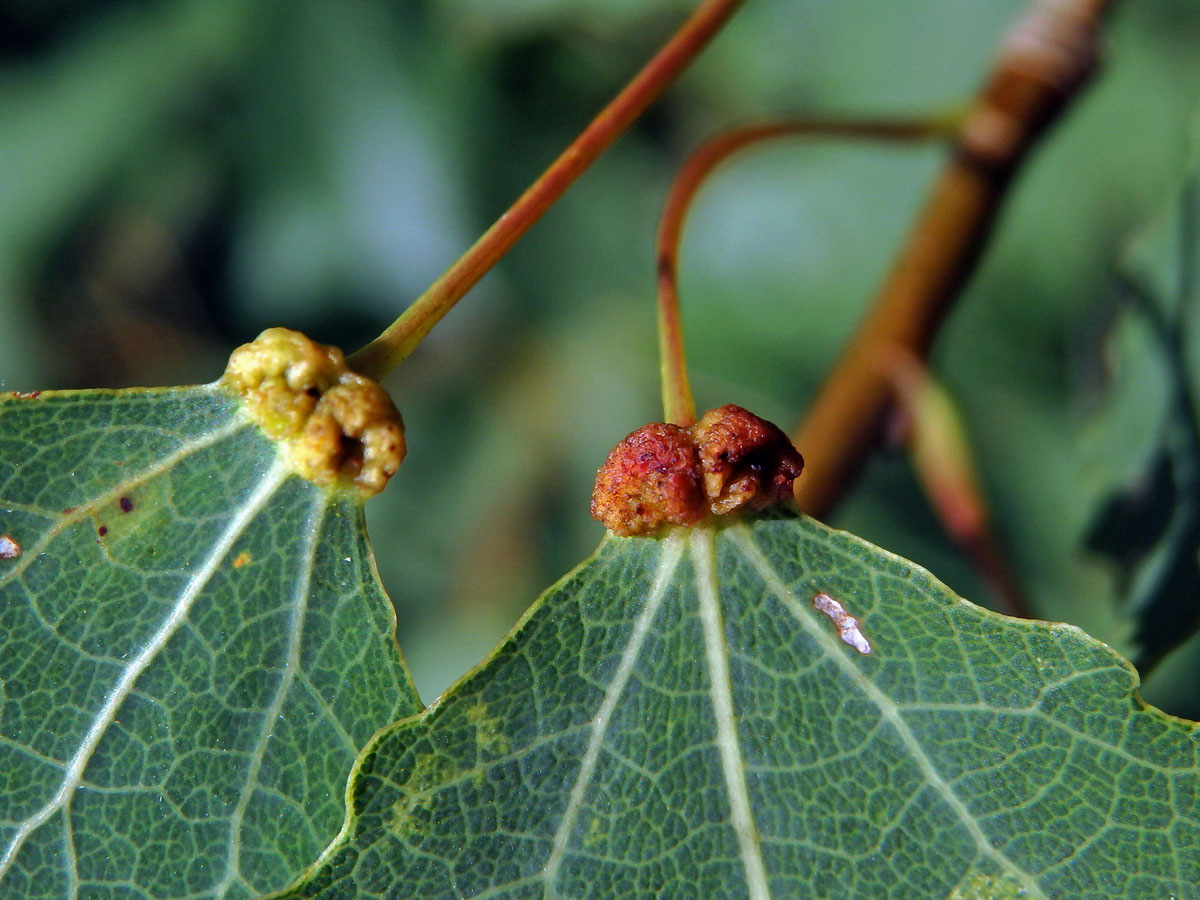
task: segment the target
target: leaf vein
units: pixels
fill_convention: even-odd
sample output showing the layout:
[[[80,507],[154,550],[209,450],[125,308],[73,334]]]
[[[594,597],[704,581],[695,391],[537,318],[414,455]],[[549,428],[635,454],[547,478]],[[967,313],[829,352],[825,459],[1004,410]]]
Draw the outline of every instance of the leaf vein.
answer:
[[[21,559],[0,578],[0,589],[15,577],[23,574],[28,567],[64,529],[91,516],[93,508],[117,498],[150,479],[172,468],[189,457],[231,436],[241,429],[248,427],[247,422],[235,417],[231,422],[178,448],[175,452],[163,457],[153,464],[85,502],[80,503],[71,513],[63,514],[55,524],[30,547],[24,548]]]
[[[730,819],[737,838],[750,900],[770,900],[770,891],[761,852],[759,835],[752,815],[745,777],[745,763],[740,749],[735,721],[727,644],[722,621],[719,585],[716,564],[716,537],[711,529],[695,529],[691,544],[698,593],[699,615],[703,629],[712,703],[716,729],[716,743],[720,756],[723,776],[730,807]]]
[[[274,696],[268,708],[264,711],[262,725],[255,741],[245,782],[230,820],[226,870],[215,890],[215,895],[223,900],[234,881],[240,881],[248,887],[240,871],[240,834],[242,823],[259,778],[263,761],[278,718],[300,668],[300,646],[303,635],[317,545],[327,506],[322,492],[317,492],[307,520],[303,554],[290,603],[291,609],[286,656]]]
[[[32,832],[59,810],[67,806],[75,789],[80,785],[84,771],[96,749],[137,680],[183,623],[195,600],[209,582],[234,543],[287,477],[286,471],[277,464],[266,475],[240,511],[234,516],[204,563],[197,571],[164,622],[142,651],[127,665],[105,700],[89,730],[65,769],[65,775],[54,796],[41,808],[21,822],[0,859],[0,880],[12,866],[21,847]]]
[[[1036,707],[995,707],[980,703],[966,703],[962,704],[927,702],[897,704],[902,710],[914,712],[979,712],[991,715],[1008,715],[1035,718],[1079,741],[1113,754],[1129,763],[1169,777],[1181,774],[1200,772],[1200,765],[1180,767],[1171,767],[1132,755],[1129,751],[1118,745],[1107,743],[1094,736],[1079,730]]]
[[[819,623],[814,620],[779,576],[752,539],[745,524],[727,530],[731,540],[783,605],[861,692],[873,703],[907,749],[927,782],[945,801],[971,837],[982,855],[994,861],[1013,877],[1033,897],[1048,900],[1035,878],[992,845],[984,833],[980,824],[953,789],[940,774],[901,713],[901,707],[879,689],[844,652],[845,648]]]
[[[617,704],[632,676],[637,660],[670,584],[670,579],[682,557],[684,539],[676,533],[664,539],[659,566],[643,608],[636,619],[614,675],[591,725],[591,733],[559,827],[555,834],[552,848],[542,872],[545,898],[551,897],[558,870],[565,855],[574,825],[596,767],[603,742]]]

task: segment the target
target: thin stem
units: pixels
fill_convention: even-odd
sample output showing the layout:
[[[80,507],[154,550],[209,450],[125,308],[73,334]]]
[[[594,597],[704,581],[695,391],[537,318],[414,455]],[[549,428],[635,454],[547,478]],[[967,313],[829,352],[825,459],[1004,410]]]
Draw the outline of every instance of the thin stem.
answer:
[[[349,358],[352,368],[375,379],[384,377],[410,355],[432,328],[513,245],[644,110],[659,97],[746,0],[705,0],[660,50],[505,213],[381,335]]]
[[[735,153],[757,143],[775,138],[815,136],[901,141],[918,140],[951,134],[957,129],[957,119],[946,118],[914,121],[874,121],[802,119],[750,124],[720,133],[699,147],[686,161],[671,186],[664,207],[657,236],[658,320],[664,413],[667,422],[688,427],[695,422],[695,409],[687,374],[677,287],[678,252],[686,217],[696,193],[714,169]]]
[[[658,286],[658,324],[661,388],[665,422],[688,427],[696,423],[696,411],[688,377],[679,306],[674,272],[665,272],[660,255]]]
[[[1076,98],[1096,68],[1101,20],[1113,0],[1036,0],[1004,44],[987,82],[971,107],[958,134],[954,152],[873,305],[833,369],[794,437],[806,460],[805,476],[796,482],[796,500],[801,509],[816,517],[826,516],[851,483],[876,440],[892,402],[891,388],[875,362],[892,347],[924,359],[945,315],[973,270],[1014,175],[1042,134]]]

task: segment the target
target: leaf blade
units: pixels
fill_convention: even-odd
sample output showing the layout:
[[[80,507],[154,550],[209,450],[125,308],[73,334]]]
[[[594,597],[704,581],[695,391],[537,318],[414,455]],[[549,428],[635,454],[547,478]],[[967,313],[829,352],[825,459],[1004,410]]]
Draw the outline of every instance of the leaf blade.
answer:
[[[217,384],[192,388],[48,394],[0,399],[0,438],[7,464],[0,472],[3,530],[16,534],[24,552],[0,569],[2,634],[0,744],[4,755],[0,833],[0,886],[32,898],[131,889],[152,897],[248,897],[281,885],[303,869],[336,831],[344,812],[339,802],[344,777],[357,751],[378,727],[420,707],[394,642],[394,615],[380,587],[363,531],[361,502],[286,474],[274,446],[241,414],[239,402]],[[351,674],[373,690],[354,691]]]
[[[491,659],[429,711],[382,731],[360,759],[351,783],[353,806],[341,839],[307,877],[280,897],[478,896],[497,897],[1114,897],[1183,894],[1200,871],[1194,832],[1199,804],[1196,727],[1139,704],[1130,665],[1072,627],[1009,620],[959,600],[921,569],[854,538],[787,516],[660,539],[606,539],[595,556],[548,592]],[[804,601],[821,590],[841,599],[874,646],[869,656],[842,642],[834,623]],[[728,669],[728,703],[724,702],[720,657]],[[738,819],[743,789],[750,820]]]

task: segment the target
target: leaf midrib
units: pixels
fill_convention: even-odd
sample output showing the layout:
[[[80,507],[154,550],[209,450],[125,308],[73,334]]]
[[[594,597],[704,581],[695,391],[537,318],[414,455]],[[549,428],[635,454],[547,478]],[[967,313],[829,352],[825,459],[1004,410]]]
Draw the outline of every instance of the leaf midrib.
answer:
[[[771,895],[761,852],[759,835],[751,807],[746,781],[745,762],[741,752],[735,719],[729,661],[729,651],[720,604],[720,587],[716,563],[716,536],[710,527],[693,530],[690,541],[698,596],[698,610],[704,634],[710,693],[716,730],[716,739],[730,812],[730,822],[736,834],[750,900],[770,900]]]
[[[225,875],[213,891],[217,899],[223,900],[234,881],[240,881],[253,892],[253,887],[246,883],[240,868],[240,833],[245,814],[257,786],[263,760],[285,701],[300,670],[300,649],[304,628],[318,539],[328,507],[323,495],[319,493],[315,496],[306,524],[305,547],[291,599],[291,613],[289,622],[287,651],[275,694],[263,715],[263,721],[252,751],[245,781],[229,823],[229,834]]]

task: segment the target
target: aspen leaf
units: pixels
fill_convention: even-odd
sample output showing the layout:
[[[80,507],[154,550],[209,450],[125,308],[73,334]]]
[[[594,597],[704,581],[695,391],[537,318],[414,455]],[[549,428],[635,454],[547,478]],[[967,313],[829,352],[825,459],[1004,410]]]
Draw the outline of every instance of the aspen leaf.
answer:
[[[303,479],[288,469],[289,456],[255,424],[238,392],[221,384],[152,390],[58,392],[0,397],[0,529],[15,552],[0,553],[0,896],[7,898],[246,898],[283,886],[299,874],[335,834],[344,815],[343,788],[353,758],[377,728],[421,708],[394,640],[394,614],[378,580],[363,526],[361,491]]]
[[[786,512],[743,521],[713,519],[655,537],[607,537],[595,555],[546,592],[489,660],[424,713],[380,732],[359,757],[350,784],[351,809],[341,835],[311,872],[282,898],[358,898],[818,898],[931,900],[935,898],[1128,898],[1186,896],[1200,881],[1200,786],[1197,727],[1141,704],[1130,664],[1072,626],[1008,619],[960,600],[925,571],[859,539]]]

